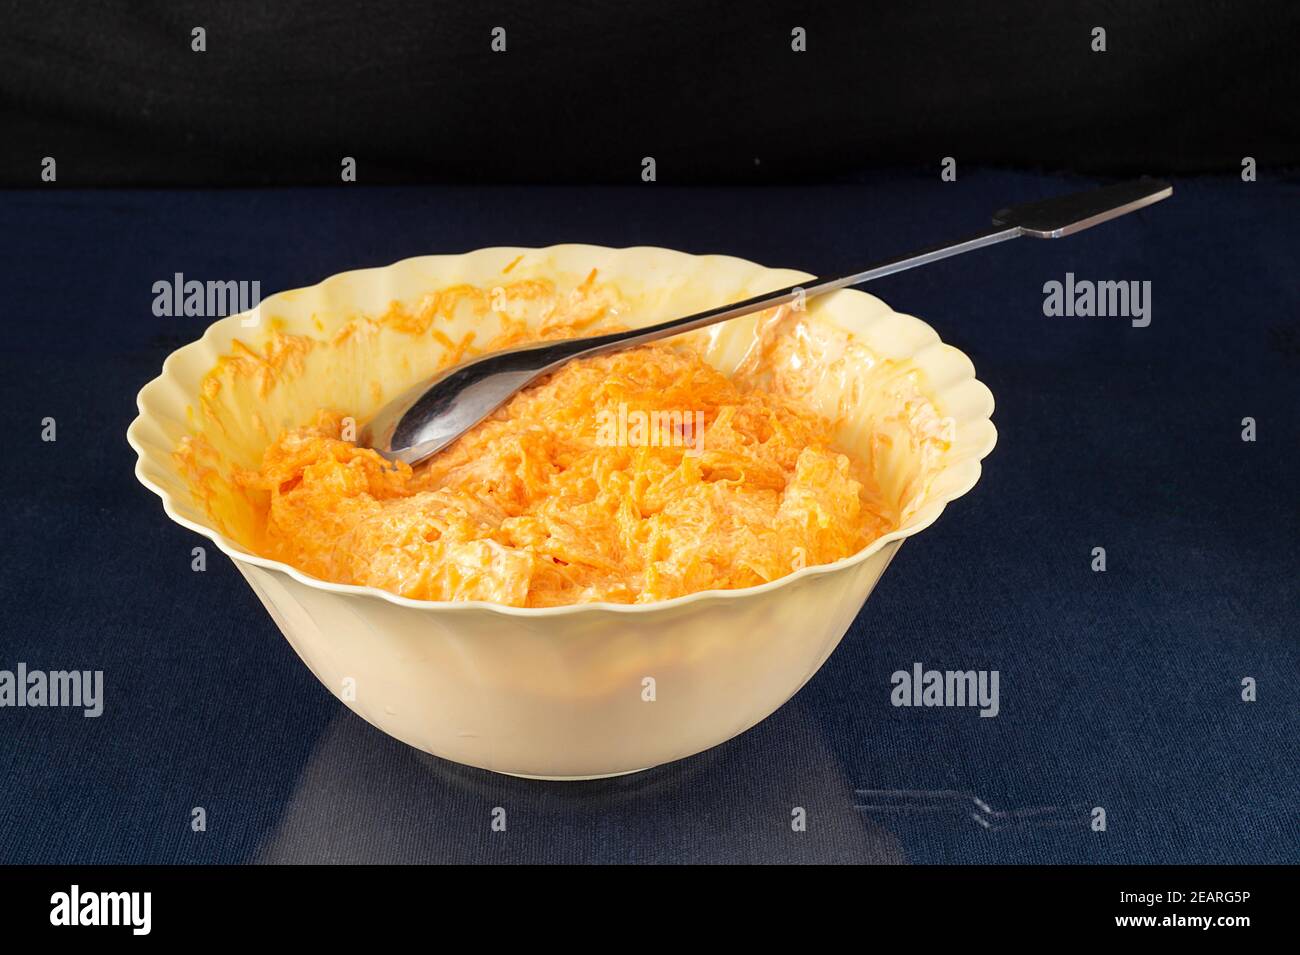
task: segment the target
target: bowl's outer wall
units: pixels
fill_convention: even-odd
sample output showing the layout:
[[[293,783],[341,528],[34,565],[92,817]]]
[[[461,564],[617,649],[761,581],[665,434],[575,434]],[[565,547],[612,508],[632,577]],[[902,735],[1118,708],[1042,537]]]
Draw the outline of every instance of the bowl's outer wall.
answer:
[[[842,638],[902,541],[893,541],[866,560],[835,572],[801,578],[788,586],[738,599],[706,599],[646,615],[600,611],[560,618],[527,618],[474,609],[446,615],[369,598],[359,607],[357,598],[304,585],[287,575],[240,561],[235,562],[299,656],[329,690],[375,727],[419,749],[464,764],[504,773],[561,778],[597,776],[636,770],[689,756],[732,738],[774,712],[815,673]]]
[[[632,325],[692,312],[798,282],[808,276],[723,256],[695,256],[663,249],[565,245],[543,249],[493,248],[454,256],[427,256],[331,277],[318,285],[276,294],[255,311],[219,320],[198,340],[170,355],[160,376],[142,389],[128,439],[140,455],[136,475],[161,498],[173,519],[206,536],[235,561],[297,653],[332,692],[372,724],[421,750],[474,766],[516,774],[561,778],[616,774],[688,756],[731,738],[770,714],[813,675],[845,633],[903,538],[922,530],[980,478],[980,461],[994,446],[993,397],[975,377],[970,360],[925,324],[860,291],[844,290],[821,297],[809,309],[817,320],[848,333],[882,358],[906,361],[921,372],[956,437],[928,491],[894,536],[836,564],[809,567],[760,588],[689,595],[656,605],[529,609],[410,601],[392,594],[310,579],[288,566],[253,556],[203,509],[172,455],[180,439],[194,430],[193,404],[206,376],[239,341],[259,349],[274,329],[327,339],[353,316],[380,314],[394,301],[417,304],[429,290],[463,284],[490,287],[508,272],[515,279],[546,277],[575,286],[597,271],[628,295]],[[336,400],[361,411],[428,373],[413,360],[409,336],[379,334],[348,338],[354,353],[313,349],[319,375],[302,371],[293,388],[259,392],[256,378],[234,379],[215,403],[225,422],[203,432],[229,460],[253,465],[267,437],[258,421],[292,425]],[[841,437],[848,448],[874,439],[879,411],[869,375],[823,381],[827,398],[860,390]],[[751,316],[705,330],[706,359],[724,370],[734,368],[752,345],[759,318]],[[925,466],[898,454],[883,460],[882,491],[897,491]],[[482,316],[459,313],[439,326],[453,339],[480,328]],[[367,375],[349,372],[350,362],[363,364]]]

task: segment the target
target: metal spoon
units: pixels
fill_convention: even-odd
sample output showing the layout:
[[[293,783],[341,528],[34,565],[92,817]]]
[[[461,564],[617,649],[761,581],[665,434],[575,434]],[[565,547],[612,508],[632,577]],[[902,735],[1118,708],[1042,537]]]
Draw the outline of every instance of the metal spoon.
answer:
[[[391,460],[415,464],[440,451],[500,407],[519,390],[577,358],[621,350],[892,274],[1021,236],[1048,239],[1064,237],[1170,197],[1173,188],[1165,182],[1145,178],[1095,190],[1010,207],[993,214],[993,227],[970,238],[893,258],[856,273],[826,280],[815,280],[648,327],[586,338],[545,342],[493,353],[456,366],[413,388],[387,405],[362,429],[359,442]]]

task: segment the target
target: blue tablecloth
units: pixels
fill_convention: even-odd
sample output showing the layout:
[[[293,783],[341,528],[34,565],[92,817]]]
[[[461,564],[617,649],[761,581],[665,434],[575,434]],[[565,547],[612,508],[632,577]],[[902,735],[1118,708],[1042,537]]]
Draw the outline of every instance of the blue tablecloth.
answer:
[[[138,388],[156,374],[166,353],[199,335],[206,320],[154,317],[152,283],[172,277],[261,280],[264,294],[413,255],[509,244],[658,245],[825,272],[978,230],[1000,205],[1089,185],[1034,174],[963,170],[957,183],[903,171],[832,186],[764,189],[364,188],[263,191],[78,192],[52,187],[0,194],[4,448],[0,668],[103,670],[104,715],[91,719],[69,709],[0,708],[0,862],[509,861],[1300,862],[1296,829],[1300,420],[1300,190],[1295,181],[1179,180],[1173,201],[1060,243],[1023,241],[878,282],[871,290],[900,310],[920,315],[969,356],[997,398],[1000,440],[976,489],[902,550],[838,651],[791,703],[743,736],[692,759],[616,780],[561,785],[522,781],[448,764],[386,737],[336,702],[299,661],[232,566],[214,550],[206,573],[191,572],[192,535],[172,523],[132,475],[134,456],[123,439]],[[913,665],[999,670],[1001,713],[892,707],[890,674]],[[1150,281],[1153,320],[1045,317],[1043,284],[1075,279]],[[490,831],[494,806],[508,808],[507,832]],[[1093,806],[1106,809],[1105,832],[1087,825]],[[44,417],[57,420],[57,442],[40,440]],[[1107,572],[1091,570],[1093,548],[1106,548]],[[807,831],[791,830],[794,806],[806,808]],[[192,831],[192,808],[205,808],[207,831]],[[1242,441],[1244,417],[1256,420],[1257,441]],[[1256,680],[1257,700],[1242,701],[1245,677]]]

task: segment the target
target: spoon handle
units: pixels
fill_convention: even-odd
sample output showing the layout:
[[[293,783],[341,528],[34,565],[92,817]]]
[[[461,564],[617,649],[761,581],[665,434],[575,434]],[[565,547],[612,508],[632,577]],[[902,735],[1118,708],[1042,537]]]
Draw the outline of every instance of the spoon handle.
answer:
[[[952,256],[1018,237],[1021,233],[1019,227],[997,227],[958,242],[935,246],[923,250],[889,259],[860,272],[829,279],[815,279],[708,310],[643,328],[582,339],[586,346],[578,354],[595,354],[655,341],[728,320],[819,295],[934,262]]]
[[[576,358],[625,349],[774,307],[805,299],[1019,237],[1061,238],[1170,196],[1172,189],[1163,182],[1145,179],[1073,195],[1009,207],[994,214],[992,227],[969,238],[894,257],[857,272],[830,279],[809,279],[806,285],[796,285],[651,326],[587,338],[554,340],[496,352],[450,369],[432,381],[418,385],[380,410],[362,430],[362,442],[390,459],[415,464],[442,449],[501,406],[517,391]]]
[[[816,279],[676,319],[638,329],[549,344],[559,361],[613,351],[666,338],[752,313],[806,299],[1023,236],[1052,239],[1070,235],[1168,197],[1173,189],[1164,182],[1145,178],[1098,189],[1005,208],[993,215],[993,227],[960,241],[938,245],[885,260],[856,273],[823,280]]]

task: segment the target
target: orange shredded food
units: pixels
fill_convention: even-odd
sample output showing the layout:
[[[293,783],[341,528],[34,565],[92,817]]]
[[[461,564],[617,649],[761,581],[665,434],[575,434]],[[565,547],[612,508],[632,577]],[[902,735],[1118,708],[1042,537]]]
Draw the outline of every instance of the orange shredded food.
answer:
[[[445,451],[413,469],[341,439],[341,413],[321,412],[309,426],[286,431],[266,450],[260,470],[241,475],[241,483],[270,493],[262,551],[322,579],[378,587],[407,597],[434,600],[481,600],[516,606],[539,607],[598,601],[645,603],[705,590],[748,587],[781,577],[807,564],[827,563],[851,555],[896,525],[863,467],[831,448],[832,424],[788,398],[728,379],[688,348],[661,344],[575,362],[523,392]]]

